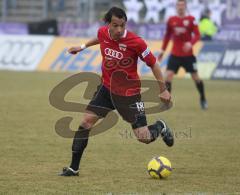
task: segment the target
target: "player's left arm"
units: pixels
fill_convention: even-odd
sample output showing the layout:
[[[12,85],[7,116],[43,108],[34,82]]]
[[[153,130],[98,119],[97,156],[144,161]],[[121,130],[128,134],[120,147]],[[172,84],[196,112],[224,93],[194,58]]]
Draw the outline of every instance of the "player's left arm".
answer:
[[[191,41],[187,42],[185,42],[183,49],[186,53],[187,52],[192,49],[193,46],[199,41],[201,37],[198,26],[196,22],[195,18],[192,18],[192,26],[191,37],[192,35]]]
[[[156,59],[146,44],[143,40],[140,40],[138,46],[138,53],[140,57],[151,69],[153,74],[159,85],[159,90],[160,94],[159,96],[161,100],[165,102],[169,102],[171,98],[171,96],[166,87],[162,72],[161,73],[160,67]]]
[[[163,79],[163,75],[158,62],[156,61],[154,65],[152,66],[151,67],[152,72],[159,85],[160,94],[159,96],[161,100],[166,101],[167,101],[167,102],[171,100],[171,96],[169,92],[166,87],[164,77]]]
[[[199,41],[201,37],[199,29],[197,24],[194,18],[193,25],[193,31],[192,29],[193,34],[191,42],[192,46],[193,45]]]

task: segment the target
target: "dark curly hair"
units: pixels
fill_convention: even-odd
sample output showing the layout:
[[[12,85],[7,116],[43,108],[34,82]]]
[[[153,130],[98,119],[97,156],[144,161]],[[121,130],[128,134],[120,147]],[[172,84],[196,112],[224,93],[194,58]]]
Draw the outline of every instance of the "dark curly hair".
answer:
[[[187,1],[185,0],[177,0],[177,2],[185,2],[183,3],[187,4]]]
[[[123,19],[126,21],[127,21],[127,16],[124,10],[120,8],[116,7],[112,7],[105,15],[103,20],[104,20],[105,23],[111,23],[112,16],[114,16],[118,18]]]

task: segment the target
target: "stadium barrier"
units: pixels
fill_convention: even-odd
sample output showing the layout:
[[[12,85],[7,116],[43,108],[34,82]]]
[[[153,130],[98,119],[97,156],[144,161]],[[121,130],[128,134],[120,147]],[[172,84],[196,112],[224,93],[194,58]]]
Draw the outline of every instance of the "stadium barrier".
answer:
[[[99,46],[95,46],[87,49],[78,55],[69,55],[67,52],[67,48],[74,46],[78,46],[87,41],[87,39],[77,38],[70,38],[47,36],[0,36],[0,42],[1,46],[0,51],[0,69],[32,71],[36,70],[39,71],[70,71],[79,72],[83,71],[92,72],[101,72],[101,56]],[[197,63],[200,76],[205,79],[231,79],[240,80],[240,45],[235,42],[198,42],[194,48],[194,51],[199,62]],[[161,45],[161,41],[147,41],[149,47],[156,57],[157,56]],[[141,75],[152,75],[150,68],[144,64],[140,59],[139,62],[139,66],[138,70]],[[163,71],[165,70],[171,46],[170,44],[164,57],[160,65]],[[184,77],[189,77],[182,68],[180,69],[177,76],[181,78]]]

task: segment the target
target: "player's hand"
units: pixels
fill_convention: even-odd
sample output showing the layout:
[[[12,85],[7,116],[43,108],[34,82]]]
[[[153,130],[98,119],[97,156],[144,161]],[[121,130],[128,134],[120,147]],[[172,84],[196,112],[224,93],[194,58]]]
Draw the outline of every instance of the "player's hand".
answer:
[[[160,50],[160,52],[157,59],[158,59],[158,63],[159,62],[161,61],[164,54],[163,50]]]
[[[165,103],[169,103],[171,100],[171,95],[167,89],[165,89],[162,93],[161,92],[159,96],[161,101]]]
[[[192,43],[190,42],[186,42],[183,46],[183,50],[186,54],[187,53],[192,49]]]
[[[72,47],[69,49],[68,50],[69,53],[72,54],[77,54],[77,53],[82,51],[82,50],[86,49],[86,44],[83,44],[79,47]]]
[[[68,49],[68,53],[73,54],[73,55],[78,53],[79,52],[83,50],[79,47],[72,47]]]

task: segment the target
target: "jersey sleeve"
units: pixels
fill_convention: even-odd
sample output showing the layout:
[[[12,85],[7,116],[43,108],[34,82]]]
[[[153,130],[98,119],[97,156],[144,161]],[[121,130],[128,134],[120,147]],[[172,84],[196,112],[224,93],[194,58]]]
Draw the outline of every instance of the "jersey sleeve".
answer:
[[[200,34],[198,25],[194,17],[192,19],[193,26],[193,30],[192,31],[194,35],[193,36],[191,42],[193,46],[197,41],[199,41],[201,37],[201,35]]]
[[[152,67],[156,63],[156,59],[155,57],[150,50],[144,40],[140,39],[138,42],[137,51],[137,53],[141,60],[145,62],[148,66]]]
[[[104,29],[104,28],[105,27],[101,27],[98,29],[97,36],[98,39],[100,43],[103,37]]]
[[[166,31],[163,39],[162,50],[165,51],[169,42],[171,38],[172,32],[171,33],[170,19],[172,18],[169,18],[166,25]]]

